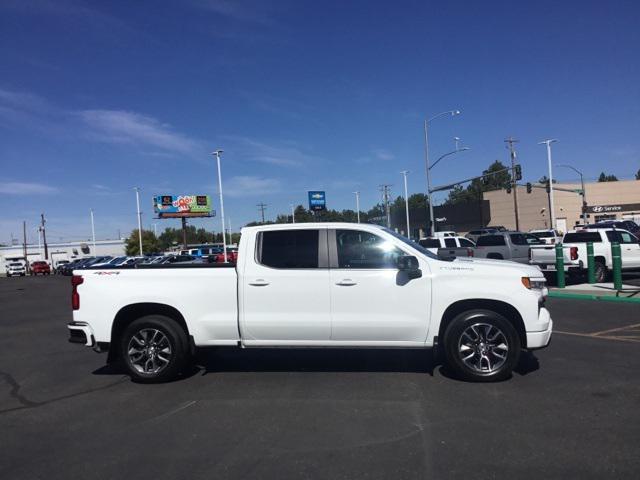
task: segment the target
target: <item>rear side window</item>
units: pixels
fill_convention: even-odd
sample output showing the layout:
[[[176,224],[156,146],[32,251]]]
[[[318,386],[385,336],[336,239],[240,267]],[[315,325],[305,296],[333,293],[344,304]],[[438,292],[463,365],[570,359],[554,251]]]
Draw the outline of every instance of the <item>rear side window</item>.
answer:
[[[505,246],[505,241],[503,235],[485,235],[479,237],[477,242],[477,246]]]
[[[448,248],[455,248],[457,247],[456,242],[454,238],[445,238],[445,246]]]
[[[524,235],[522,234],[510,234],[510,238],[511,242],[515,245],[526,245],[528,244]]]
[[[261,246],[259,254],[259,263],[269,267],[281,269],[305,269],[318,268],[319,248],[319,230],[279,230],[277,231],[266,231],[261,233]]]
[[[459,240],[461,248],[462,247],[473,247],[475,246],[474,243],[469,240],[464,238],[460,238]]]
[[[625,231],[607,231],[606,234],[610,242],[617,242],[623,244],[628,244],[637,243],[638,241],[636,237]]]
[[[434,239],[430,238],[431,239],[425,239],[419,240],[419,244],[424,247],[427,248],[440,248],[440,243],[438,239]]]
[[[601,243],[601,237],[599,232],[577,232],[573,233],[566,233],[563,239],[563,243],[585,243],[590,242],[597,243]]]

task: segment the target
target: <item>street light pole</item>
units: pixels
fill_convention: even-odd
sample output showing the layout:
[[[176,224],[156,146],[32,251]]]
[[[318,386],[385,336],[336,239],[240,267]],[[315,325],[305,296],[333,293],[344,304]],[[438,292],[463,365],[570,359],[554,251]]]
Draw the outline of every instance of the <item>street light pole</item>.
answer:
[[[406,221],[407,229],[406,234],[407,238],[411,239],[410,221],[409,212],[408,195],[407,178],[407,174],[410,172],[405,170],[400,172],[403,176],[404,183],[405,205],[406,217]]]
[[[224,262],[227,263],[226,235],[225,234],[225,220],[224,211],[223,196],[222,187],[221,172],[220,155],[224,150],[218,149],[211,154],[216,156],[217,163],[218,179],[218,183],[220,203],[220,207],[222,230],[223,248]]]
[[[550,200],[551,206],[550,217],[551,225],[551,229],[556,229],[556,221],[555,212],[554,195],[553,182],[552,167],[551,144],[557,142],[557,139],[548,139],[537,143],[540,144],[545,144],[547,151],[548,168],[549,190]]]
[[[292,217],[292,223],[295,223],[295,211],[294,206],[295,205],[291,204],[290,205]]]
[[[93,250],[93,254],[96,255],[96,241],[95,237],[94,218],[94,214],[93,209],[90,209],[91,224],[92,234]]]
[[[430,222],[430,236],[434,235],[434,231],[435,224],[433,210],[433,205],[431,191],[431,182],[430,173],[429,156],[428,127],[430,122],[439,117],[445,115],[455,116],[461,113],[459,110],[452,110],[450,111],[442,112],[424,121],[424,135],[425,143],[424,147],[425,153],[425,168],[427,180],[427,192],[429,204]]]
[[[556,167],[561,167],[568,168],[574,171],[579,174],[581,182],[582,196],[582,213],[583,221],[584,225],[587,225],[587,218],[586,205],[587,207],[586,194],[583,173],[574,167],[570,165],[564,164],[557,164]]]
[[[140,256],[143,256],[142,234],[141,221],[140,203],[139,198],[139,189],[138,187],[134,187],[136,194],[137,215],[138,219],[138,223],[139,243],[139,252]]]
[[[353,193],[355,194],[356,200],[356,207],[357,219],[357,223],[360,223],[360,203],[359,201],[360,193],[359,191],[355,191],[351,193]]]

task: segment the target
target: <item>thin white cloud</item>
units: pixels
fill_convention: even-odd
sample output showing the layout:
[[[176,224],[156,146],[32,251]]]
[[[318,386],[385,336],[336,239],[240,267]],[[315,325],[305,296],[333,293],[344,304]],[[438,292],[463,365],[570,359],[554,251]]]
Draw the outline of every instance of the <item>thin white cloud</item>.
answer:
[[[59,190],[55,187],[39,183],[23,182],[0,182],[0,194],[15,195],[28,195],[51,194],[58,193]]]
[[[91,136],[96,139],[107,143],[126,144],[157,148],[161,150],[187,155],[194,155],[202,151],[199,142],[174,130],[170,125],[163,123],[153,117],[133,112],[116,110],[85,110],[78,113],[83,122],[89,127]]]
[[[223,184],[223,194],[233,197],[245,197],[249,196],[273,194],[282,191],[282,184],[278,179],[253,176],[234,176]]]
[[[318,162],[319,158],[304,152],[295,144],[290,142],[282,144],[272,144],[242,136],[228,135],[222,139],[229,141],[240,156],[249,161],[259,162],[271,165],[287,167],[297,167],[312,163]]]
[[[395,159],[395,155],[389,151],[384,149],[375,149],[371,152],[378,160],[389,161]]]

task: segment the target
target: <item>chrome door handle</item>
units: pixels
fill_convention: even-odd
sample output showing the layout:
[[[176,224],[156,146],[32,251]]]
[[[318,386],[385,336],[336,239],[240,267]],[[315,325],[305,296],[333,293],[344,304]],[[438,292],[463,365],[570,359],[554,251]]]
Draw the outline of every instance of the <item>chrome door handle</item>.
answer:
[[[258,279],[252,282],[249,282],[249,285],[254,286],[268,286],[269,284],[270,283],[262,279]]]
[[[336,283],[336,285],[341,286],[352,286],[357,285],[357,282],[354,281],[350,279],[344,279],[339,282]]]

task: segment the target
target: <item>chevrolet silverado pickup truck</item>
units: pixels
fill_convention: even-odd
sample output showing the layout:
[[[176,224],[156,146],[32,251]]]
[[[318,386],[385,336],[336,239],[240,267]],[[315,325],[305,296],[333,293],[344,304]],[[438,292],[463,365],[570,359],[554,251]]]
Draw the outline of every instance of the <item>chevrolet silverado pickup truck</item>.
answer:
[[[272,224],[242,229],[237,264],[140,265],[129,267],[99,268],[75,271],[72,280],[73,321],[68,325],[70,340],[108,353],[108,362],[119,362],[134,381],[145,383],[166,381],[180,376],[196,349],[211,346],[263,347],[440,348],[451,372],[471,381],[494,381],[507,378],[518,361],[522,349],[539,349],[549,344],[553,323],[544,303],[547,293],[544,277],[538,268],[505,261],[467,259],[441,260],[421,246],[388,229],[374,225],[340,223]]]
[[[640,269],[640,246],[638,238],[628,231],[611,228],[584,228],[566,233],[562,240],[564,267],[565,272],[576,275],[583,275],[587,268],[587,243],[593,243],[594,251],[595,271],[596,283],[606,282],[612,268],[611,242],[619,242],[621,249],[622,270],[633,270]],[[538,267],[544,272],[556,272],[555,246],[532,246],[530,256],[530,263]]]

